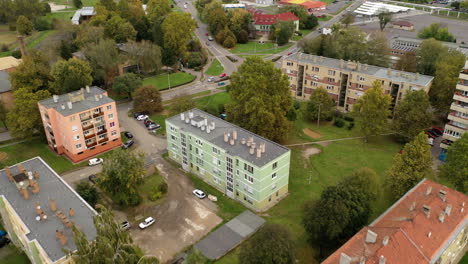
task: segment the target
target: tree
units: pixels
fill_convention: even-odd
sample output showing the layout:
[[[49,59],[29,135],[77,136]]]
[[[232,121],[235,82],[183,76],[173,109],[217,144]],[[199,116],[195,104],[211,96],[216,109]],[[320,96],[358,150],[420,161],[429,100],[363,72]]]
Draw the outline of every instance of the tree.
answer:
[[[214,1],[207,5],[207,6],[203,12],[204,16],[206,19],[208,26],[208,30],[215,36],[221,31],[227,27],[229,26],[229,19],[226,14],[225,10],[219,2],[215,1]]]
[[[88,183],[89,182],[84,181],[79,183],[76,188],[77,193],[90,205],[95,208],[96,202],[97,204],[99,194],[98,193],[96,188]]]
[[[104,27],[97,26],[93,26],[88,23],[85,23],[80,25],[79,30],[77,33],[75,41],[74,41],[77,46],[83,48],[91,44],[96,44],[104,38]]]
[[[247,34],[247,38],[248,38],[249,26],[250,22],[252,19],[252,17],[250,13],[243,9],[233,9],[235,10],[230,10],[228,13],[229,24],[229,28],[234,34],[236,39],[240,38],[243,31]]]
[[[209,259],[204,256],[198,249],[194,248],[192,248],[185,261],[186,264],[205,264],[209,263]]]
[[[247,58],[239,68],[237,72],[233,73],[231,77],[230,93],[232,100],[226,105],[226,109],[228,120],[252,132],[271,140],[278,141],[284,140],[287,136],[290,129],[290,124],[286,117],[286,115],[292,105],[292,100],[287,77],[280,70],[275,68],[273,62],[264,62],[260,57],[255,56]]]
[[[50,71],[50,67],[45,56],[38,51],[34,51],[29,52],[28,56],[24,57],[22,61],[10,75],[10,79],[12,86],[13,90],[21,88],[26,88],[30,91],[47,90],[48,86],[49,80],[51,80]]]
[[[126,73],[122,75],[115,78],[112,87],[114,91],[120,94],[127,94],[130,99],[132,98],[132,94],[135,90],[137,87],[141,86],[142,82],[142,79],[137,75],[133,73]]]
[[[276,40],[275,41],[275,43],[280,46],[288,43],[290,38],[293,36],[295,30],[295,26],[293,21],[289,20],[291,21],[279,21],[275,24],[273,25],[271,30],[270,33],[270,39]]]
[[[353,107],[352,111],[355,117],[357,126],[364,135],[366,143],[370,136],[380,135],[387,127],[388,120],[387,120],[391,113],[389,109],[391,102],[391,96],[383,93],[380,81],[375,80],[372,88],[366,90],[364,94]]]
[[[45,90],[41,90],[34,92],[27,88],[14,89],[13,95],[14,101],[13,100],[14,106],[7,115],[7,123],[9,126],[12,136],[20,139],[32,137],[35,132],[44,133],[41,116],[38,107],[38,101],[48,98],[51,96],[49,92]]]
[[[398,137],[404,142],[412,141],[420,132],[426,130],[431,125],[432,113],[428,95],[422,90],[417,91],[408,91],[402,101],[396,106],[394,114],[393,124],[393,128],[397,134]]]
[[[440,176],[450,181],[459,192],[466,193],[468,190],[468,133],[464,133],[461,138],[454,142],[448,149],[446,159],[446,163],[441,166]]]
[[[165,47],[173,49],[176,54],[180,56],[186,52],[187,48],[187,42],[191,39],[193,31],[196,26],[196,22],[192,19],[190,14],[186,13],[169,13],[164,20],[162,27],[164,34],[164,43]]]
[[[294,252],[294,243],[289,232],[283,226],[276,224],[267,224],[261,228],[252,238],[245,242],[241,248],[239,255],[239,262],[245,264],[256,264],[260,263],[265,264],[291,264],[295,263]]]
[[[162,57],[161,52],[161,48],[150,41],[143,40],[140,42],[131,42],[126,45],[125,49],[126,53],[132,62],[137,63],[138,71],[142,71],[146,73],[158,72],[162,66],[161,57]]]
[[[173,99],[173,104],[172,102],[169,106],[169,111],[171,115],[175,115],[192,109],[196,107],[196,103],[195,102],[190,96],[186,95],[181,95]]]
[[[291,12],[296,16],[299,18],[299,27],[302,29],[306,29],[305,24],[308,19],[309,15],[306,9],[301,6],[297,5],[284,5],[284,6],[280,8],[279,13]]]
[[[145,174],[144,165],[144,154],[140,152],[139,153],[129,152],[119,149],[112,152],[107,159],[103,162],[102,176],[98,184],[99,186],[112,195],[112,196],[119,205],[132,206],[136,205],[141,202],[141,197],[138,192],[138,186],[140,185]]]
[[[422,74],[430,75],[434,76],[436,69],[435,70],[436,63],[439,59],[445,56],[448,52],[448,48],[438,41],[434,39],[427,39],[422,42],[417,51],[418,65],[418,71]]]
[[[455,37],[450,33],[449,32],[447,27],[443,26],[439,23],[432,23],[431,25],[423,29],[418,33],[418,37],[424,39],[433,38],[440,41],[455,42]]]
[[[135,40],[135,39],[137,32],[129,22],[117,15],[113,15],[111,19],[107,20],[104,26],[104,32],[108,37],[113,39],[118,43],[126,42],[130,40]]]
[[[412,51],[408,52],[405,52],[403,55],[399,56],[399,58],[395,66],[395,69],[408,72],[416,72],[417,70],[417,66],[418,60],[416,56],[416,53]]]
[[[350,26],[349,25],[354,23],[355,21],[355,15],[351,12],[350,12],[346,14],[341,21],[345,26],[346,28]]]
[[[102,6],[107,10],[110,11],[116,11],[117,9],[117,5],[115,1],[113,0],[100,0],[99,3]]]
[[[0,101],[0,120],[6,129],[8,130],[8,127],[6,122],[7,120],[8,109],[5,106],[4,102],[2,101]]]
[[[73,0],[73,5],[78,9],[80,9],[83,5],[82,1],[80,0]]]
[[[392,19],[393,14],[387,10],[386,11],[385,9],[378,13],[379,24],[380,30],[383,31],[386,26]]]
[[[67,61],[63,60],[59,61],[52,66],[51,74],[52,80],[50,83],[50,90],[57,94],[62,94],[78,90],[87,86],[91,84],[93,79],[91,75],[92,69],[89,63],[85,61],[78,59],[72,58]]]
[[[134,105],[134,111],[139,112],[152,113],[159,112],[163,110],[162,99],[159,91],[152,86],[141,86],[135,90],[133,103]]]
[[[171,4],[169,0],[149,0],[147,6],[147,11],[148,17],[152,22],[156,20],[167,15],[171,12]]]
[[[327,90],[322,87],[313,90],[313,91],[307,104],[306,110],[305,114],[309,120],[316,120],[320,116],[320,120],[323,120],[329,117],[331,117],[336,106],[334,101],[328,93]],[[320,115],[319,113],[319,107],[320,108]]]
[[[113,39],[102,39],[96,44],[91,43],[87,45],[84,50],[85,55],[93,69],[93,80],[102,82],[108,87],[110,87],[114,77],[118,75],[118,66],[121,60],[119,53],[117,49],[116,44]]]
[[[308,16],[304,23],[303,28],[306,29],[314,29],[317,25],[318,27],[319,23],[317,17],[314,15],[312,14]]]
[[[381,32],[375,32],[369,35],[369,39],[367,40],[368,52],[368,58],[364,61],[368,64],[384,67],[388,67],[390,63],[390,49],[388,45],[388,41],[386,35]]]
[[[19,34],[24,36],[29,35],[30,35],[33,29],[33,27],[32,23],[27,17],[23,16],[19,16],[16,22],[16,27]]]
[[[431,148],[429,144],[427,135],[422,130],[411,142],[407,143],[403,149],[401,155],[399,152],[394,158],[393,163],[387,174],[386,185],[389,192],[395,200],[398,199],[425,177],[430,176],[432,171],[431,167],[432,163]]]
[[[119,224],[115,222],[114,217],[111,211],[102,206],[98,207],[99,213],[94,218],[94,224],[96,231],[96,238],[89,242],[84,233],[75,225],[72,226],[73,236],[77,249],[75,252],[68,251],[68,253],[76,264],[85,264],[94,263],[98,264],[113,263],[140,264],[158,264],[159,262],[155,256],[144,256],[142,251],[138,246],[133,243],[130,233],[120,228]]]
[[[455,50],[451,50],[446,54],[438,59],[435,66],[435,77],[431,88],[429,94],[432,106],[440,113],[446,115],[450,110],[450,106],[453,100],[453,95],[456,89],[456,86],[459,81],[459,73],[462,69],[464,65],[465,61],[465,56],[460,52]]]

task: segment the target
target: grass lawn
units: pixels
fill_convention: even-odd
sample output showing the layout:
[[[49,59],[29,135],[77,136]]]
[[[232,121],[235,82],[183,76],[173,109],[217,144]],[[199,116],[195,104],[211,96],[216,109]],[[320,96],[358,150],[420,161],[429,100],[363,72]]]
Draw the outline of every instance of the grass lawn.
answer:
[[[462,259],[461,258],[460,264],[468,264],[468,253],[466,254],[465,255]]]
[[[302,38],[311,32],[313,31],[311,30],[307,29],[303,29],[298,31],[302,33],[302,36],[294,35],[292,38],[292,40],[297,41],[301,40]]]
[[[279,47],[275,49],[274,44],[273,42],[268,42],[261,44],[260,44],[255,41],[250,41],[250,42],[243,44],[236,44],[236,46],[232,49],[231,50],[232,53],[237,54],[243,53],[258,54],[273,54],[278,53],[292,46],[293,44],[294,43],[289,43]]]
[[[0,44],[6,44],[8,45],[16,41],[16,39],[17,35],[15,31],[9,31],[8,25],[0,25]]]
[[[317,18],[319,22],[320,21],[327,21],[331,19],[333,17],[331,16],[325,15],[325,16]]]
[[[64,5],[73,6],[73,1],[71,0],[54,0],[51,2],[53,2],[58,5]],[[98,1],[99,0],[82,0],[83,6],[94,6]]]
[[[10,254],[5,257],[3,257],[0,263],[5,264],[27,264],[31,263],[25,253],[21,251],[13,246],[7,246],[10,247],[14,252],[14,254]]]
[[[218,109],[219,105],[224,105],[230,101],[230,95],[226,92],[221,92],[216,94],[200,98],[195,100],[197,108],[201,108],[210,107],[215,107],[215,109]]]
[[[205,73],[209,75],[219,75],[224,72],[224,68],[221,63],[220,63],[218,59],[214,59],[207,71]]]
[[[52,22],[54,20],[52,19],[63,20],[71,20],[71,18],[74,14],[76,12],[72,11],[69,11],[71,12],[64,12],[50,13],[45,16],[46,17],[48,21]]]
[[[195,78],[196,77],[192,75],[187,73],[181,72],[176,72],[178,73],[173,73],[169,75],[169,79],[167,74],[163,74],[147,78],[143,80],[143,85],[151,85],[159,90],[169,89],[169,84],[170,82],[170,87],[173,88],[190,82],[194,80]]]
[[[149,176],[144,179],[144,183],[139,187],[140,194],[143,198],[143,203],[159,204],[163,199],[162,200],[163,197],[155,201],[149,201],[148,196],[156,190],[158,190],[158,186],[162,183],[164,182],[164,180],[162,176],[156,171],[155,173],[150,176]]]

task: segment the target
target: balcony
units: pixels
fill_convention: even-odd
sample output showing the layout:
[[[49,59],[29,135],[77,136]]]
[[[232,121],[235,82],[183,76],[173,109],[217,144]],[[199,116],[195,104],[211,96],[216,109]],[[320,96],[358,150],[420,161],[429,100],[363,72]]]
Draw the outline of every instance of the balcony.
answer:
[[[87,139],[93,138],[97,135],[95,133],[91,133],[93,134],[85,135],[84,138]]]
[[[94,142],[86,143],[86,145],[89,149],[90,148],[97,145],[97,142],[96,141],[92,141]]]
[[[80,119],[82,122],[90,120],[92,117],[91,115],[87,115],[82,117],[80,114]]]
[[[92,128],[93,128],[93,124],[92,123],[85,126],[82,126],[83,131],[88,130]]]
[[[468,102],[468,96],[464,95],[460,92],[455,92],[453,99],[458,101],[467,102]]]
[[[107,136],[106,138],[101,139],[97,142],[100,144],[108,141],[108,140]]]
[[[464,91],[468,91],[468,81],[465,83],[457,83],[456,88],[458,90]]]
[[[97,130],[97,135],[99,135],[103,134],[107,132],[107,129],[103,129],[98,131]]]
[[[448,119],[451,120],[458,122],[467,124],[468,127],[468,117],[464,117],[458,112],[450,112],[448,116]]]
[[[468,131],[468,124],[465,124],[465,127],[463,127],[459,124],[455,124],[456,121],[451,120],[451,121],[446,124],[449,125],[453,127],[454,128],[456,128],[453,130],[458,130],[458,132],[464,133],[467,129]]]
[[[455,111],[464,113],[468,113],[468,107],[464,107],[461,105],[456,103],[452,103],[450,109]]]
[[[105,115],[104,114],[104,112],[98,112],[100,113],[95,113],[93,114],[93,118],[97,118],[97,117]]]
[[[468,73],[461,72],[459,76],[459,78],[464,80],[468,80]]]

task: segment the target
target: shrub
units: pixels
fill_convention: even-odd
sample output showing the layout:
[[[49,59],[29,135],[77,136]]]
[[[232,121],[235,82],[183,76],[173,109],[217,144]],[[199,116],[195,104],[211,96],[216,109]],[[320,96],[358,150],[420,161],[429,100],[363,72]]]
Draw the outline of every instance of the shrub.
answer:
[[[343,118],[343,113],[337,110],[335,110],[333,114],[333,116],[336,118],[340,118],[338,119]]]
[[[8,45],[4,43],[0,45],[0,50],[1,52],[5,52],[9,50]]]
[[[355,121],[354,120],[354,118],[348,115],[345,115],[344,118],[344,120],[351,122]]]
[[[349,130],[353,129],[354,125],[354,122],[352,122],[348,125],[347,129],[348,127],[348,131]]]
[[[163,182],[159,184],[158,187],[158,191],[164,194],[165,193],[167,192],[168,188],[168,186],[166,182]]]
[[[224,40],[223,45],[226,48],[233,48],[235,46],[236,42],[235,38],[234,38],[230,36],[229,36]]]
[[[21,52],[18,48],[17,50],[14,50],[11,54],[11,56],[16,57],[14,58],[20,59],[22,56]]]
[[[46,19],[42,17],[38,17],[34,22],[34,28],[39,31],[43,31],[52,29],[52,26],[50,22]]]
[[[191,52],[189,56],[187,61],[189,65],[189,67],[197,67],[202,65],[203,63],[203,55],[199,52]]]
[[[209,105],[204,107],[203,106],[203,111],[207,112],[215,116],[219,116],[220,113],[218,111],[218,107],[217,107],[213,105]]]
[[[327,121],[332,121],[333,120],[333,116],[329,116],[324,119]]]
[[[248,41],[248,32],[244,30],[241,30],[238,35],[237,38],[237,42],[240,43],[247,43]]]
[[[235,58],[230,56],[226,56],[226,58],[227,58],[232,62],[236,62],[239,61]]]
[[[154,191],[148,195],[148,199],[151,201],[156,201],[162,197],[162,193],[159,191],[156,190]]]
[[[16,24],[14,22],[10,22],[8,25],[9,29],[9,31],[16,31]]]
[[[218,107],[218,111],[221,115],[221,113],[225,113],[225,105],[223,104],[219,104]]]
[[[51,8],[49,4],[50,3],[44,2],[41,4],[43,5],[43,9],[46,14],[49,13],[51,13]]]
[[[76,190],[79,195],[87,202],[93,207],[96,205],[98,199],[98,195],[99,196],[96,188],[88,183],[89,182],[82,182],[78,184]]]
[[[338,119],[335,119],[334,124],[335,126],[340,128],[344,126],[345,124],[344,120],[340,118],[336,118]]]
[[[275,62],[282,58],[282,56],[278,56],[274,58],[270,61]]]
[[[297,110],[299,110],[301,107],[301,105],[299,101],[295,100],[293,103],[294,108]]]

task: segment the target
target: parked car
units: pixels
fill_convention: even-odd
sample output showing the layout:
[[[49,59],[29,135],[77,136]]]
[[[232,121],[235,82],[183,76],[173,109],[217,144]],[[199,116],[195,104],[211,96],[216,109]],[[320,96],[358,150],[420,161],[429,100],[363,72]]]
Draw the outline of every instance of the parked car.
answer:
[[[207,32],[206,31],[205,36],[209,36],[209,33]]]
[[[225,85],[225,82],[220,82],[219,81],[218,86],[222,86]]]
[[[137,120],[141,121],[145,120],[149,118],[148,115],[139,115],[137,118]]]
[[[433,129],[428,130],[430,131],[434,134],[438,136],[440,136],[444,133],[441,133],[439,130]]]
[[[427,131],[425,132],[427,136],[431,138],[435,138],[436,136],[432,134]]]
[[[216,77],[209,77],[208,80],[208,82],[213,82],[215,78]]]
[[[4,237],[0,239],[0,248],[1,248],[9,244],[10,244],[11,240],[6,237]]]
[[[146,119],[146,121],[145,119],[143,123],[146,125],[147,123],[154,122],[150,119]]]
[[[161,126],[158,124],[155,123],[150,125],[146,128],[149,130],[159,129]]]
[[[289,56],[293,54],[293,52],[290,52],[286,55]]]
[[[97,176],[93,174],[89,176],[88,179],[91,183],[96,184],[97,182]]]
[[[432,126],[432,129],[435,130],[439,131],[442,135],[444,131],[444,129],[440,128],[442,127]]]
[[[97,165],[103,163],[103,159],[101,158],[92,158],[94,159],[90,159],[88,163],[89,166],[92,166]]]
[[[205,198],[206,196],[206,194],[202,191],[198,189],[194,189],[196,190],[193,190],[193,194],[197,197],[201,199]]]
[[[438,137],[439,135],[433,131],[432,130],[428,130],[427,133],[428,133],[434,136],[434,137]]]
[[[129,222],[127,221],[123,221],[125,222],[122,222],[120,226],[121,230],[128,230],[131,226]]]
[[[210,41],[213,41],[214,40],[212,36],[208,36],[208,38],[206,38]]]
[[[226,73],[222,73],[219,77],[220,78],[226,77],[228,75]]]
[[[134,138],[133,137],[133,135],[129,132],[127,131],[124,133],[125,137],[126,137],[130,139]]]
[[[135,142],[131,139],[132,140],[129,140],[122,145],[122,149],[127,149],[131,147],[134,143]]]
[[[139,112],[138,112],[137,112],[133,114],[133,116],[135,119],[139,116],[143,114]]]
[[[151,121],[144,124],[146,125],[144,126],[149,127],[150,125],[157,124],[155,122]]]
[[[148,227],[154,223],[155,221],[155,219],[151,217],[146,218],[143,222],[142,221],[139,225],[140,229],[144,229]]]
[[[446,139],[445,139],[440,142],[442,143],[450,146],[453,142],[453,141]]]

